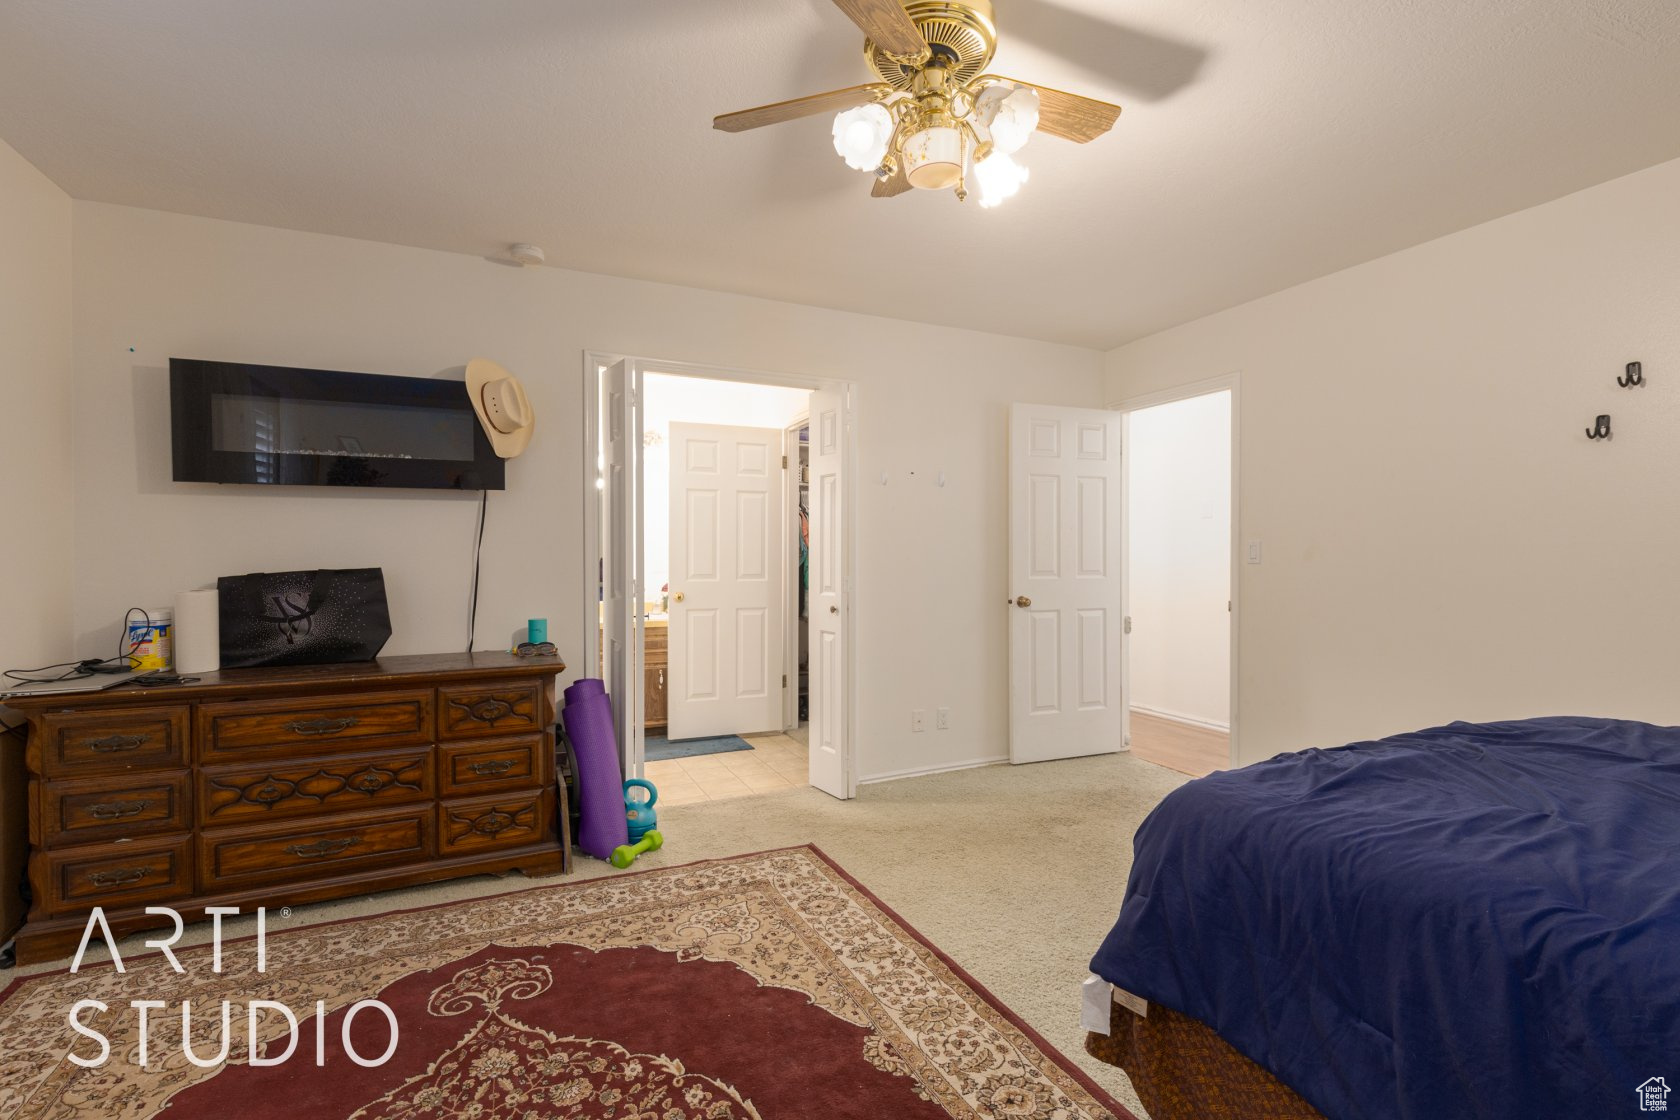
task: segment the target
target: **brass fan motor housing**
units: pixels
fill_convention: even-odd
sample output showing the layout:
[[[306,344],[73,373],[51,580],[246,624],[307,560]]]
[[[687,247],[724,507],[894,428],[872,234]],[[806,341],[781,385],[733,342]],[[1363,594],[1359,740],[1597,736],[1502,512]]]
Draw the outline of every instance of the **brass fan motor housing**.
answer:
[[[925,60],[904,60],[883,50],[866,38],[864,46],[866,60],[883,81],[898,90],[910,91],[916,75],[931,64],[944,67],[952,87],[963,86],[984,73],[995,52],[997,36],[991,0],[965,0],[961,2],[946,0],[901,0],[907,14],[926,40],[931,55]]]

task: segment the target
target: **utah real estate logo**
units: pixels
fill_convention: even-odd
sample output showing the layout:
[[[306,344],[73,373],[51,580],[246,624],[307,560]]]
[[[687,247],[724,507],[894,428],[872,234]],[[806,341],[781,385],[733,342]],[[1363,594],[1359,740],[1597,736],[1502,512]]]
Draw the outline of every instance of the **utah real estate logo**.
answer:
[[[1651,1077],[1636,1088],[1638,1096],[1640,1111],[1664,1112],[1668,1110],[1667,1100],[1670,1090],[1663,1077]]]

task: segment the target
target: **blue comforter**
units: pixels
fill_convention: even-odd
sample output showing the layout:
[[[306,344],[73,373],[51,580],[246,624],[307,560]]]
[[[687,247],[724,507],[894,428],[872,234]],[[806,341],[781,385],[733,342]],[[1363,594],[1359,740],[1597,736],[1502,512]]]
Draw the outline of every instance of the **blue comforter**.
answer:
[[[1680,1114],[1680,729],[1589,718],[1548,718],[1491,724],[1459,724],[1328,750],[1309,750],[1191,782],[1169,795],[1140,827],[1121,916],[1092,961],[1092,970],[1115,985],[1201,1020],[1332,1119],[1591,1118],[1640,1115],[1636,1090],[1655,1077],[1676,1089],[1672,1110]]]

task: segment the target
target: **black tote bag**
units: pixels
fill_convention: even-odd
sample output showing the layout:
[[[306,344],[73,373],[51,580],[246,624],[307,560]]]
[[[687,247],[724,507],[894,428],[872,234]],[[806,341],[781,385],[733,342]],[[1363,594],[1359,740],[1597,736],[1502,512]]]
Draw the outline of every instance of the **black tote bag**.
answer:
[[[224,576],[218,579],[221,668],[356,662],[374,659],[392,634],[382,568],[364,569],[301,571]]]

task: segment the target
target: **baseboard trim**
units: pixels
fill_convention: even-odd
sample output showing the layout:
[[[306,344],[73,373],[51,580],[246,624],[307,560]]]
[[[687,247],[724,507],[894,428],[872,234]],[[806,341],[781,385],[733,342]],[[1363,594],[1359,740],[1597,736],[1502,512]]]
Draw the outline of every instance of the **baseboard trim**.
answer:
[[[1009,762],[1008,756],[993,756],[888,772],[858,778],[859,786],[902,779],[981,767]]]
[[[1219,723],[1177,713],[1134,704],[1130,707],[1130,711],[1190,726],[1229,734],[1230,728],[1229,723]]]

